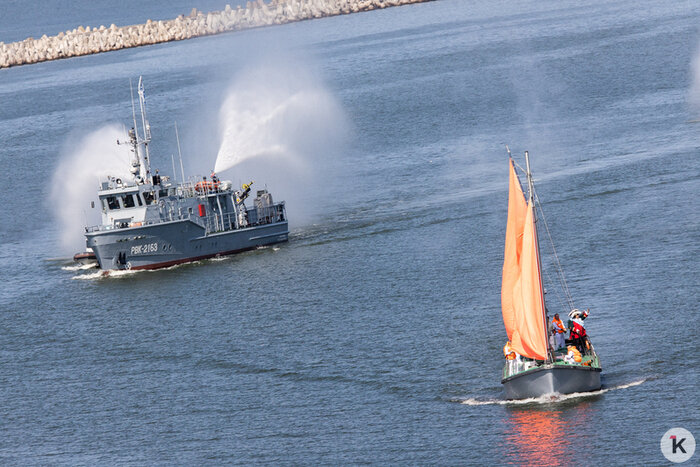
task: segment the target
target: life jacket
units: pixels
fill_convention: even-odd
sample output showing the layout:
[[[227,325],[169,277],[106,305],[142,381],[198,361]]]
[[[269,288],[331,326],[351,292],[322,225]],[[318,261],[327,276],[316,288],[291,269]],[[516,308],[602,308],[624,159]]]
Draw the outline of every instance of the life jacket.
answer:
[[[554,332],[558,334],[565,333],[566,329],[564,326],[563,322],[559,319],[553,318],[552,322],[554,326]]]
[[[574,320],[573,322],[573,326],[571,330],[570,338],[573,339],[581,338],[586,336],[586,331],[582,324],[579,320]]]
[[[219,189],[219,182],[213,182],[204,180],[199,182],[195,184],[195,190],[198,192],[202,193],[210,191],[215,191]]]
[[[513,360],[517,357],[516,356],[515,352],[511,349],[510,344],[508,341],[503,347],[503,351],[504,355],[507,360]]]
[[[580,363],[582,360],[582,356],[578,349],[574,346],[570,346],[566,349],[568,349],[569,354],[572,354],[573,358],[576,363]]]

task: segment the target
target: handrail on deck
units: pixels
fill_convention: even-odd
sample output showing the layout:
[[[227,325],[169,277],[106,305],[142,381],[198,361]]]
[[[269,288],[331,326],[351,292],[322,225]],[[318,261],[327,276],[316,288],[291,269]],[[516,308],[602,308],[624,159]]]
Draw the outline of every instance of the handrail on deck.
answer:
[[[284,202],[262,207],[253,207],[245,209],[245,225],[239,225],[236,213],[227,213],[223,215],[214,211],[209,211],[206,215],[201,217],[193,213],[175,213],[171,210],[160,209],[160,219],[120,224],[87,226],[85,228],[86,233],[139,227],[181,220],[189,220],[204,228],[206,235],[213,233],[268,224],[285,221]]]

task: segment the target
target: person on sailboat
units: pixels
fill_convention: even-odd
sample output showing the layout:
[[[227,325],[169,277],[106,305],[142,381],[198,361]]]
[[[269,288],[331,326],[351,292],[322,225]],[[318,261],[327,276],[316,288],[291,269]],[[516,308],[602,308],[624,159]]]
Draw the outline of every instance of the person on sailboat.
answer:
[[[568,352],[566,356],[564,357],[564,361],[569,364],[582,363],[582,356],[578,349],[575,346],[571,345],[567,347]]]
[[[582,321],[587,318],[589,314],[589,309],[583,312],[577,309],[573,309],[569,314],[570,319],[568,325],[570,332],[569,342],[574,345],[583,353],[585,353],[587,334]]]
[[[507,341],[503,348],[504,357],[505,357],[508,363],[509,369],[511,371],[513,370],[513,366],[521,362],[520,355],[518,354],[512,349],[510,341]]]
[[[551,322],[551,330],[553,337],[553,350],[557,350],[563,348],[565,345],[565,337],[566,329],[557,312],[555,314]]]

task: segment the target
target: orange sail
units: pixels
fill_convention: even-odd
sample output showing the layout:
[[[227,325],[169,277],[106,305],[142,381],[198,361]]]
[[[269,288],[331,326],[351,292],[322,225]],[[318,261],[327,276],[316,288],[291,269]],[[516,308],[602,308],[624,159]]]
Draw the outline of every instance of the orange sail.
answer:
[[[506,328],[513,350],[523,356],[544,361],[547,357],[547,338],[537,239],[533,204],[526,204],[511,162],[511,183],[509,205],[509,213],[504,261],[502,291],[502,311]],[[511,223],[511,207],[514,203],[516,205]],[[519,223],[521,214],[525,214],[521,225]],[[513,183],[517,185],[514,190]]]
[[[524,227],[527,208],[526,201],[521,186],[514,169],[513,160],[510,158],[509,165],[510,179],[509,188],[508,217],[506,231],[504,261],[502,277],[502,311],[504,323],[509,340],[511,339],[515,325],[515,312],[513,302],[513,289],[520,276],[520,260],[522,248],[522,235]]]

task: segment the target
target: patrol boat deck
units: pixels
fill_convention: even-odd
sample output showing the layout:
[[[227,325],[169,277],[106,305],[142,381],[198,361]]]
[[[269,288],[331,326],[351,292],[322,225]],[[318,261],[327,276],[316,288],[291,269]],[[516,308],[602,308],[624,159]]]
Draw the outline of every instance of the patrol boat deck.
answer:
[[[98,195],[102,211],[102,224],[85,228],[86,246],[94,252],[100,268],[107,270],[116,269],[154,269],[224,255],[228,255],[288,240],[288,225],[284,202],[274,202],[271,195],[266,189],[257,191],[253,207],[246,207],[245,202],[251,191],[252,182],[243,185],[240,190],[233,190],[231,181],[220,181],[214,176],[209,180],[173,182],[170,177],[151,174],[149,159],[150,126],[146,118],[143,86],[140,78],[138,91],[141,110],[143,139],[139,136],[135,116],[134,126],[129,132],[129,144],[134,157],[131,169],[133,181],[128,183],[112,176],[102,183]]]

